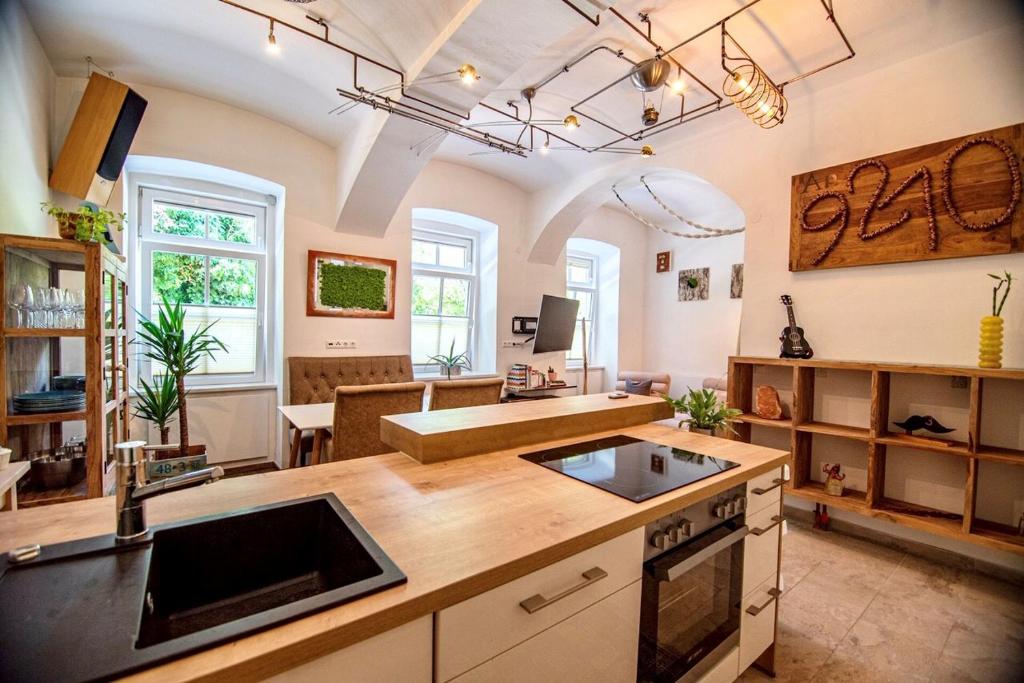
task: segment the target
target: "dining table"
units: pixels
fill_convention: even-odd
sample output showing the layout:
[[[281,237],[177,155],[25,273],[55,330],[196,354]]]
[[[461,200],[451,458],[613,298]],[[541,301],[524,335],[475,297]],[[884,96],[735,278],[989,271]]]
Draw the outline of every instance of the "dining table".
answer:
[[[301,446],[301,436],[304,431],[313,431],[313,442],[310,457],[310,465],[318,465],[321,461],[324,444],[331,435],[334,417],[334,402],[329,402],[278,406],[279,411],[289,423],[289,431],[296,430],[289,444],[289,467],[293,468],[298,466]],[[429,403],[429,394],[425,393],[423,399],[422,409],[427,410]]]

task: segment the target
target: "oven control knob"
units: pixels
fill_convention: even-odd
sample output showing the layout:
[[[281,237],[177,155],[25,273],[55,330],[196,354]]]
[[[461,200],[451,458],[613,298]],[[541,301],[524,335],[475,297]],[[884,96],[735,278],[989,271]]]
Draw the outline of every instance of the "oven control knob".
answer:
[[[684,518],[679,521],[677,528],[680,533],[682,538],[686,538],[690,537],[693,533],[693,523],[689,520]]]
[[[666,531],[669,541],[674,544],[679,543],[685,536],[680,525],[671,524],[667,527]]]
[[[661,531],[657,531],[653,533],[650,539],[650,544],[654,547],[658,549],[664,549],[667,541],[667,537],[665,533]]]
[[[745,496],[739,495],[735,498],[737,505],[737,512],[744,512],[746,509],[747,500]]]
[[[727,506],[723,503],[717,503],[713,508],[713,514],[717,517],[724,519],[728,514],[727,510]]]

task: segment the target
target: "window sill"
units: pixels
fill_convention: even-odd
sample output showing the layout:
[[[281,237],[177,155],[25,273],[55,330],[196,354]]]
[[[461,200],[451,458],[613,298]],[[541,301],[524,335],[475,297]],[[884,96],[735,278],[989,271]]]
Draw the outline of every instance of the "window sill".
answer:
[[[469,379],[498,378],[499,374],[481,372],[477,373],[469,372],[471,373],[464,372],[459,375],[451,377],[454,379]],[[414,374],[414,381],[420,381],[429,383],[436,381],[443,381],[448,379],[447,375],[430,373],[428,374]]]
[[[583,368],[583,364],[572,364],[574,365],[567,364],[565,368],[565,372],[582,372]],[[600,365],[594,365],[588,364],[588,371],[599,370],[604,370],[606,366]]]
[[[191,394],[237,393],[240,392],[277,390],[278,386],[272,383],[251,383],[249,384],[200,385],[196,386],[186,387],[187,393]],[[129,391],[130,397],[136,397],[138,393],[137,389],[133,387]]]

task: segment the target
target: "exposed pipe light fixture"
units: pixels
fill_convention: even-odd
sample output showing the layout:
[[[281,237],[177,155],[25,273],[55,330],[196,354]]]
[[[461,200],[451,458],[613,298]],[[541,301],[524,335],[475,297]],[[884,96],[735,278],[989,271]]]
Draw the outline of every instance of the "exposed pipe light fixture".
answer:
[[[578,118],[572,114],[568,114],[563,120],[563,124],[564,128],[571,131],[579,128],[580,124]]]
[[[788,102],[782,91],[782,87],[776,85],[739,44],[723,27],[722,32],[722,65],[727,74],[723,83],[723,92],[749,119],[762,128],[769,129],[783,123],[788,107]],[[726,38],[744,55],[741,57],[731,57],[726,53]],[[737,65],[727,65],[727,61]]]
[[[646,144],[641,147],[640,152],[641,157],[646,158],[652,158],[655,154],[653,147],[648,144]]]
[[[280,48],[277,43],[274,31],[275,21],[271,18],[269,32],[267,40],[267,51],[271,54],[276,55],[280,53]]]
[[[539,150],[542,155],[547,155],[550,151],[550,137],[547,133],[545,137],[545,141]]]

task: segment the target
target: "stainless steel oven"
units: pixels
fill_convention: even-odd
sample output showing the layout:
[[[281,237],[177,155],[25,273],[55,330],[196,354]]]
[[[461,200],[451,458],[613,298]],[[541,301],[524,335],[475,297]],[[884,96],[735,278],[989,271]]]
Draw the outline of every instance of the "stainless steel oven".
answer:
[[[695,681],[726,652],[738,643],[742,594],[743,540],[747,533],[744,517],[745,505],[744,489],[740,486],[710,500],[661,519],[647,527],[649,541],[643,573],[638,672],[638,680],[645,682]]]

